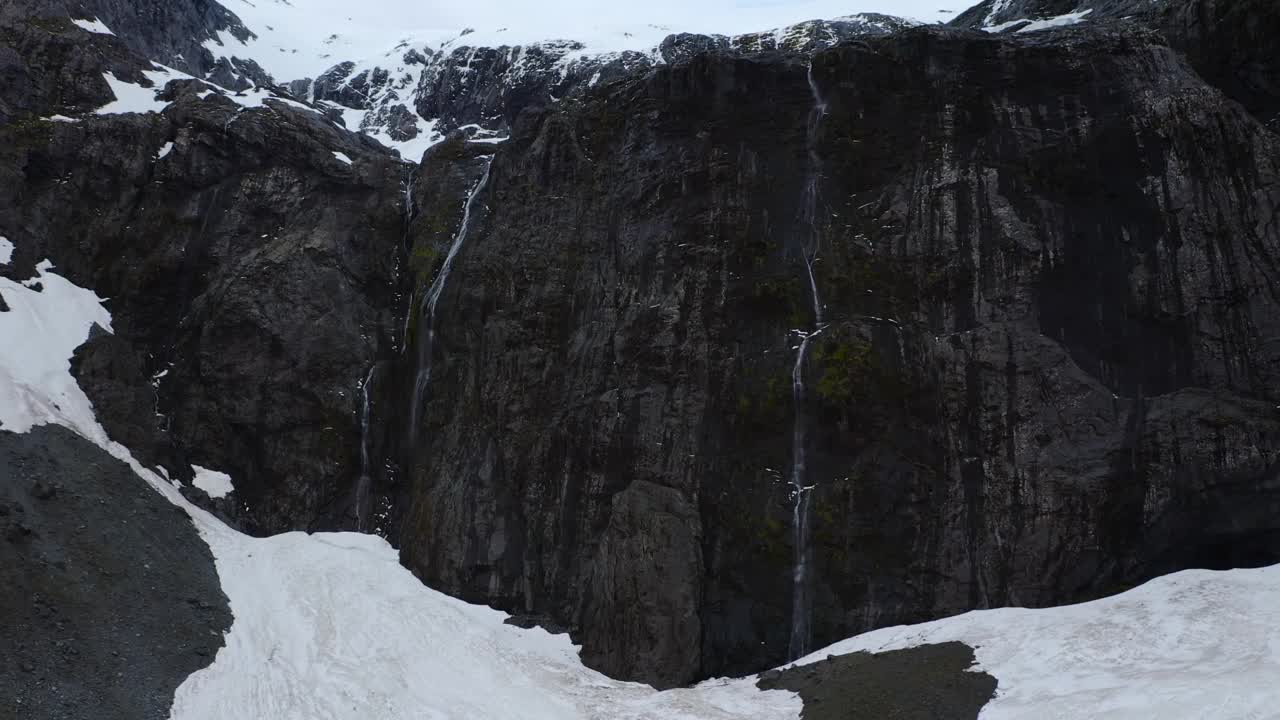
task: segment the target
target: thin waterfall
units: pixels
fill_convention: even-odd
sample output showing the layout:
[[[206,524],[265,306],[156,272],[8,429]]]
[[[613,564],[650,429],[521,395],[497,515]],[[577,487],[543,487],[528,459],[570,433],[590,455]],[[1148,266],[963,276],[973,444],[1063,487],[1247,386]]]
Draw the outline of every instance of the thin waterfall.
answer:
[[[814,269],[821,247],[821,236],[818,205],[822,166],[818,148],[818,136],[827,107],[813,76],[812,63],[807,75],[813,103],[808,119],[806,140],[808,157],[808,166],[802,201],[802,221],[808,233],[801,248],[803,262],[810,288],[814,322],[810,331],[798,330],[801,339],[792,375],[793,400],[794,406],[792,464],[789,480],[789,491],[793,505],[793,543],[794,551],[792,624],[789,651],[790,660],[808,655],[811,636],[811,605],[809,571],[810,541],[811,493],[815,486],[807,479],[807,429],[805,407],[807,393],[804,371],[811,340],[824,330],[823,309]]]
[[[409,172],[405,185],[404,201],[405,211],[405,229],[401,244],[407,249],[414,217],[414,211],[413,194],[415,190],[417,166],[414,166]],[[402,353],[408,353],[408,337],[409,327],[416,287],[412,287],[410,293],[402,333],[400,340]]]
[[[467,237],[476,202],[488,183],[492,157],[488,155],[483,176],[470,193],[465,204],[462,222],[455,236],[445,260],[438,274],[422,299],[419,309],[420,324],[419,333],[425,333],[417,343],[419,351],[410,416],[409,437],[411,442],[417,437],[425,391],[431,379],[435,334],[435,321],[437,306],[456,258]]]
[[[371,404],[372,387],[378,367],[377,362],[371,366],[362,386],[361,433],[361,468],[356,487],[355,502],[358,532],[367,532],[371,506],[372,480],[370,462],[371,450],[370,446]]]

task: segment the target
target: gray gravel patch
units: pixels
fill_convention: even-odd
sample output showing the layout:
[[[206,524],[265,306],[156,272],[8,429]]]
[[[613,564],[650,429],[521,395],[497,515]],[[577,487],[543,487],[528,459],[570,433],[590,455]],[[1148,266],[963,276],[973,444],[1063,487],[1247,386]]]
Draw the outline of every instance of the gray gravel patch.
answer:
[[[153,491],[125,465],[65,428],[44,426],[22,435],[0,431],[0,621],[0,718],[44,719],[147,720],[168,718],[174,691],[188,675],[212,663],[232,619],[210,552],[186,514]]]
[[[860,653],[831,657],[815,664],[762,674],[758,684],[761,689],[784,689],[798,693],[804,702],[802,720],[975,720],[984,706],[995,694],[997,680],[989,674],[971,671],[975,659],[973,649],[963,643],[951,642],[875,654]]]

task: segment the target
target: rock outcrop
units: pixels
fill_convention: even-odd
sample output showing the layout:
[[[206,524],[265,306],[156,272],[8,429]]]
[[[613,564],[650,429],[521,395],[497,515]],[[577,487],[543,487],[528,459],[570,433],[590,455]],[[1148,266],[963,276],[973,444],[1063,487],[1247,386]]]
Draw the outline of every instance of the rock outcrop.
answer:
[[[17,61],[7,71],[25,81],[0,89],[0,231],[14,241],[14,277],[28,277],[33,264],[49,257],[72,280],[108,298],[117,333],[90,341],[77,356],[76,371],[112,437],[128,445],[147,465],[164,465],[176,478],[189,479],[193,462],[237,477],[237,497],[218,508],[245,529],[261,532],[346,524],[360,471],[361,385],[377,357],[390,354],[399,306],[394,287],[404,231],[403,192],[409,169],[374,141],[347,131],[293,100],[233,96],[194,80],[177,80],[160,89],[163,112],[98,115],[93,110],[114,98],[104,74],[142,86],[151,67],[115,36],[84,33],[64,18],[34,15],[0,27]]]
[[[1158,29],[1171,45],[1185,54],[1195,69],[1214,85],[1251,110],[1274,129],[1280,110],[1280,67],[1276,67],[1280,59],[1280,12],[1267,0],[1034,0],[985,0],[956,18],[954,25],[973,29],[994,28],[1002,32],[1017,32],[1027,29],[1033,21],[1072,15],[1091,23],[1117,23]]]
[[[0,22],[34,22],[50,30],[72,27],[72,20],[98,21],[103,32],[110,32],[139,57],[155,61],[203,79],[209,79],[231,89],[242,90],[257,85],[272,85],[274,80],[251,59],[238,57],[226,43],[233,41],[245,42],[254,36],[235,15],[217,2],[205,0],[6,0],[6,7],[0,9]]]

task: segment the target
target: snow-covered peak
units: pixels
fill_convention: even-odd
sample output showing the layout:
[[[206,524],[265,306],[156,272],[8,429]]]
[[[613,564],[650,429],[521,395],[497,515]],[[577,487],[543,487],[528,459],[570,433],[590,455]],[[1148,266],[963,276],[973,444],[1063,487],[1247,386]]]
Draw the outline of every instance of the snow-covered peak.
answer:
[[[667,63],[674,63],[708,50],[747,54],[773,51],[812,52],[851,38],[896,32],[917,23],[885,15],[865,14],[811,21],[740,35],[671,33],[668,26],[646,26],[646,31],[622,36],[598,35],[590,39],[522,40],[535,34],[505,30],[460,32],[437,43],[400,42],[370,60],[348,60],[330,66],[316,78],[290,82],[291,92],[318,103],[332,105],[351,130],[359,130],[396,149],[408,160],[417,161],[425,149],[451,131],[469,126],[488,134],[503,133],[524,106],[557,102],[567,97]]]
[[[921,21],[876,14],[876,10],[906,11],[931,22],[950,18],[942,12],[966,6],[965,0],[890,2],[886,0],[803,0],[762,6],[734,0],[713,0],[696,4],[666,0],[612,9],[574,0],[560,0],[535,7],[506,0],[482,0],[462,6],[441,6],[416,0],[374,0],[356,5],[342,0],[222,0],[249,33],[215,33],[202,47],[218,59],[217,74],[230,78],[265,77],[299,97],[329,106],[348,126],[398,150],[412,162],[448,132],[471,124],[494,133],[503,131],[520,108],[532,102],[554,102],[575,92],[712,48],[741,52],[812,51],[858,35],[890,33]]]

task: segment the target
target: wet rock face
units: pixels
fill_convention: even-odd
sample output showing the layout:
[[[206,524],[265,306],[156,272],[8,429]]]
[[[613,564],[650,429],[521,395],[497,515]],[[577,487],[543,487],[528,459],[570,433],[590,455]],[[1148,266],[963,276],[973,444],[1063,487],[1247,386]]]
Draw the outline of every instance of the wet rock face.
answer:
[[[33,264],[49,257],[70,279],[108,299],[116,335],[96,337],[78,352],[74,367],[107,430],[150,465],[161,464],[175,477],[188,478],[192,463],[230,473],[238,483],[235,497],[218,508],[244,529],[265,532],[314,527],[349,527],[350,494],[359,474],[360,383],[378,355],[390,352],[396,305],[394,282],[403,234],[402,186],[408,170],[376,143],[342,130],[315,112],[269,100],[264,107],[244,108],[216,94],[201,99],[192,83],[172,83],[164,96],[173,102],[163,114],[96,116],[82,113],[112,98],[101,73],[141,82],[142,62],[110,36],[94,35],[89,47],[67,32],[26,23],[13,29],[25,70],[42,91],[9,105],[23,115],[0,128],[0,232],[16,244],[13,277],[28,277]],[[65,60],[73,61],[75,84],[46,74]],[[75,123],[42,120],[57,111],[75,115]]]
[[[1266,0],[1086,0],[984,0],[952,21],[955,26],[975,29],[987,26],[999,26],[1006,32],[1016,32],[1027,25],[1018,21],[1048,18],[1087,10],[1087,22],[1138,25],[1158,30],[1173,47],[1186,54],[1193,67],[1211,83],[1248,108],[1274,129],[1280,110],[1280,86],[1277,82],[1280,58],[1280,7]]]
[[[822,250],[815,268],[827,324],[808,355],[814,647],[866,629],[999,605],[1049,605],[1102,595],[1176,568],[1264,563],[1280,559],[1275,468],[1280,436],[1275,394],[1280,357],[1266,339],[1280,331],[1273,274],[1280,241],[1269,219],[1277,204],[1277,137],[1206,82],[1158,36],[1139,28],[1082,28],[1043,35],[1000,37],[930,28],[818,52],[812,74],[829,107],[818,138]],[[784,659],[791,611],[791,506],[781,480],[790,460],[792,329],[813,325],[801,260],[807,119],[813,104],[804,57],[708,54],[588,94],[582,103],[523,115],[496,151],[481,208],[442,295],[427,418],[410,463],[401,556],[429,585],[524,614],[540,614],[574,629],[588,661],[607,672],[661,684],[759,669]],[[457,226],[462,196],[420,194],[414,247],[445,248]],[[443,154],[423,167],[420,189],[455,167]],[[697,588],[675,586],[698,573]]]
[[[20,436],[0,431],[0,608],[6,621],[0,627],[0,714],[26,720],[91,717],[107,720],[163,720],[168,717],[175,690],[190,674],[211,664],[232,621],[209,550],[184,512],[166,501],[122,463],[65,428],[44,425]]]

